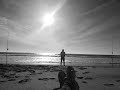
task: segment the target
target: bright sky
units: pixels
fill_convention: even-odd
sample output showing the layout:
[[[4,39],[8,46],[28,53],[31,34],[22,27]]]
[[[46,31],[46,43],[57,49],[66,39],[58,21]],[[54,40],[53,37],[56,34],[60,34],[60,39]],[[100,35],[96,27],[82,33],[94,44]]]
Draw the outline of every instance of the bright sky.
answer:
[[[111,54],[112,50],[112,37],[113,39],[113,48],[114,54],[120,54],[120,4],[119,0],[0,0],[0,51],[6,51],[7,43],[7,37],[9,31],[9,51],[20,52],[24,52],[45,53],[58,53],[63,49],[65,49],[66,53],[95,54]],[[43,18],[47,14],[53,14],[53,17],[54,21],[51,25],[47,25],[52,22],[46,23],[48,24],[43,23]],[[47,20],[51,22],[52,19]]]

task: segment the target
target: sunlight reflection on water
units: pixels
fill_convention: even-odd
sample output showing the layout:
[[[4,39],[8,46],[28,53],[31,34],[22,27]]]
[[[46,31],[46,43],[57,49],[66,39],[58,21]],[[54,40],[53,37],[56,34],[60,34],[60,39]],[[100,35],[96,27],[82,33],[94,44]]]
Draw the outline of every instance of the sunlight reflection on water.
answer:
[[[26,64],[41,65],[60,65],[60,57],[56,57],[44,56],[36,56],[38,57],[34,56],[35,57],[31,56],[8,56],[8,63],[11,64]],[[72,56],[74,57],[66,57],[66,61],[65,59],[66,65],[93,65],[102,64],[106,64],[111,63],[111,58],[86,58],[76,57]],[[4,56],[0,56],[0,63],[6,63],[6,57]],[[118,59],[114,59],[114,63],[120,63],[119,57]]]

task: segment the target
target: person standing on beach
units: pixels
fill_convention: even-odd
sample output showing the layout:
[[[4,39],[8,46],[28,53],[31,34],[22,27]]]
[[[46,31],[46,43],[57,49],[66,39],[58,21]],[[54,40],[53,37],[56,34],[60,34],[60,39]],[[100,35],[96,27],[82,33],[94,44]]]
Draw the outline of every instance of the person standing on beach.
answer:
[[[64,67],[65,65],[65,53],[63,48],[60,54],[61,58],[61,66],[63,61],[63,63]]]

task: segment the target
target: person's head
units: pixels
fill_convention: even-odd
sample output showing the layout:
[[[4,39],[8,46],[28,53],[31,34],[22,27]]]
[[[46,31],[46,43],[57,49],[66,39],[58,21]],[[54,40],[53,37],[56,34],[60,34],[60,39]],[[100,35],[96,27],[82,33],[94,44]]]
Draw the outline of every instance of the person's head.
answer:
[[[66,71],[67,77],[68,79],[75,80],[75,76],[76,77],[74,68],[72,66],[68,66]]]
[[[62,52],[64,52],[64,49],[62,49]]]

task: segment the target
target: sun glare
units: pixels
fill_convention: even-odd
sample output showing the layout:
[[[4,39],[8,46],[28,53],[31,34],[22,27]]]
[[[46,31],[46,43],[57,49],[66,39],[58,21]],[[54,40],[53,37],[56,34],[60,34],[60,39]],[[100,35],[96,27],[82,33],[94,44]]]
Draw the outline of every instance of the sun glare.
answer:
[[[40,55],[55,55],[55,53],[40,53]]]
[[[43,18],[43,25],[45,26],[49,26],[53,24],[54,23],[54,19],[53,14],[48,13],[44,15]]]

